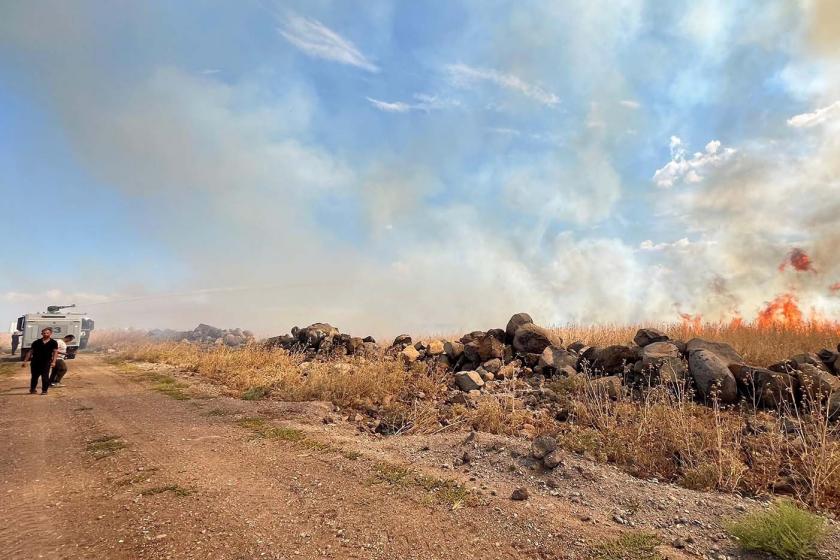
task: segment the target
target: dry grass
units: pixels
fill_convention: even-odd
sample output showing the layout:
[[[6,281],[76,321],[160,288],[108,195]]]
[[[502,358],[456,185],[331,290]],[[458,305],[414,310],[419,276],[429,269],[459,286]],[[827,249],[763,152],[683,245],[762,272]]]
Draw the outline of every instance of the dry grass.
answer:
[[[673,339],[686,341],[696,337],[729,343],[751,364],[765,366],[803,352],[815,352],[822,348],[835,348],[840,340],[840,326],[835,323],[807,323],[795,328],[773,327],[759,327],[753,324],[704,323],[696,324],[686,322],[678,324],[671,323],[636,325],[594,325],[586,326],[572,325],[553,327],[566,344],[576,341],[582,341],[591,346],[606,346],[616,344],[631,344],[638,329],[642,327],[651,327],[663,331]]]
[[[672,481],[694,489],[713,489],[757,495],[789,494],[811,507],[840,511],[840,435],[837,423],[829,422],[821,406],[777,412],[758,411],[748,406],[725,409],[698,404],[690,394],[675,394],[663,387],[650,388],[639,395],[612,400],[593,390],[585,376],[551,383],[551,388],[566,402],[570,421],[558,422],[542,408],[528,409],[522,399],[526,392],[513,383],[509,392],[482,396],[475,406],[446,404],[444,397],[452,376],[419,364],[407,369],[394,360],[349,358],[338,361],[304,363],[302,357],[254,346],[240,349],[204,348],[188,343],[123,344],[120,359],[165,363],[226,385],[234,393],[247,398],[269,397],[290,401],[322,400],[358,410],[379,420],[378,432],[389,434],[429,433],[466,428],[501,434],[531,436],[547,432],[556,435],[562,447],[599,461],[610,462],[637,476]],[[768,364],[798,353],[835,347],[840,336],[835,330],[814,326],[787,331],[751,327],[658,325],[675,338],[688,339],[695,336],[728,342],[755,364]],[[558,327],[565,342],[581,340],[591,344],[606,345],[631,341],[637,327]]]

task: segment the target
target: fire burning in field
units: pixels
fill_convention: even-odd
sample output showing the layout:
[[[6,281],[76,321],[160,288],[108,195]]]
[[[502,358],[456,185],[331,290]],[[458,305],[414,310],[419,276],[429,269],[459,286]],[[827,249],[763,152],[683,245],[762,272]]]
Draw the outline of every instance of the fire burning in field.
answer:
[[[804,315],[799,307],[797,299],[795,295],[790,293],[785,293],[778,296],[768,304],[766,308],[759,312],[756,322],[757,326],[761,328],[768,328],[776,326],[789,327],[793,328],[803,326],[805,323]]]
[[[788,265],[792,266],[797,272],[817,272],[813,267],[813,264],[808,254],[803,250],[799,248],[793,248],[788,254],[784,261],[779,266],[779,271],[784,271]]]

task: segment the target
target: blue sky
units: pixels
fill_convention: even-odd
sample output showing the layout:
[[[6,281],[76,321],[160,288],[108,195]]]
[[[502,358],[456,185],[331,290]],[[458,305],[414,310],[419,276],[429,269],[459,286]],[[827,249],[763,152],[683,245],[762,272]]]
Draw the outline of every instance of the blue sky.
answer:
[[[447,331],[498,325],[512,312],[528,310],[544,323],[671,320],[681,311],[718,319],[753,315],[779,293],[794,291],[805,306],[834,317],[840,306],[829,286],[840,280],[840,269],[832,249],[840,239],[838,178],[840,102],[840,14],[831,1],[594,2],[590,1],[151,2],[132,4],[44,1],[5,4],[0,19],[0,184],[9,249],[0,258],[0,312],[10,317],[52,303],[79,302],[107,326],[186,326],[201,321],[273,332],[322,319],[346,329]],[[778,265],[795,245],[810,252],[816,271],[779,273]]]

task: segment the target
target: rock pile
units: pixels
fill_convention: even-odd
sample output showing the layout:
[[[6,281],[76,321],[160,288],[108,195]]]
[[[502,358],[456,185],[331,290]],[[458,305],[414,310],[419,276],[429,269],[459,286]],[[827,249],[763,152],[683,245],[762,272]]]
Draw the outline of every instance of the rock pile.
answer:
[[[318,358],[331,358],[350,355],[358,355],[371,356],[380,354],[381,352],[373,337],[369,336],[362,338],[342,333],[335,327],[327,323],[315,323],[303,328],[293,327],[290,334],[282,335],[267,339],[263,344],[268,348],[282,348],[290,352],[304,354],[307,360]]]
[[[237,328],[233,329],[222,329],[201,323],[194,329],[190,331],[177,331],[169,329],[155,329],[148,332],[148,336],[156,340],[187,342],[211,345],[224,345],[230,347],[238,347],[254,342],[255,338],[253,332]]]
[[[555,332],[535,324],[527,313],[519,313],[510,318],[505,328],[471,332],[455,340],[413,341],[409,335],[399,335],[385,353],[408,364],[422,362],[451,371],[453,387],[474,398],[503,386],[507,390],[505,380],[523,380],[542,396],[552,396],[550,389],[542,389],[545,380],[556,377],[574,378],[589,384],[593,392],[615,399],[638,388],[660,385],[692,391],[701,401],[731,404],[744,399],[756,406],[775,408],[788,404],[821,402],[833,418],[840,418],[840,344],[837,351],[825,349],[817,353],[801,354],[767,368],[752,366],[729,344],[696,338],[687,341],[673,340],[657,329],[643,328],[637,332],[632,345],[588,346],[581,341],[565,345]]]

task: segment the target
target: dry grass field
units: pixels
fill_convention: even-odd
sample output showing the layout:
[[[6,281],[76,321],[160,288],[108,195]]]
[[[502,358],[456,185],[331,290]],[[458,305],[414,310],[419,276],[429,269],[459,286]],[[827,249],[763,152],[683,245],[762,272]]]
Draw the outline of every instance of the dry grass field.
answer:
[[[138,334],[97,333],[94,346],[115,349],[114,359],[161,363],[203,376],[246,398],[263,397],[292,401],[323,400],[356,410],[378,420],[388,434],[423,434],[464,428],[529,437],[552,433],[565,448],[597,461],[611,463],[638,477],[672,481],[691,488],[737,492],[756,496],[789,495],[814,508],[840,512],[840,429],[817,403],[808,410],[760,411],[745,404],[727,409],[697,403],[690,394],[676,395],[660,387],[647,390],[642,397],[609,399],[592,390],[589,380],[552,379],[547,384],[571,411],[567,420],[560,422],[538,407],[526,406],[525,397],[530,387],[522,379],[509,381],[508,390],[484,397],[474,404],[453,404],[447,400],[450,375],[417,363],[408,369],[395,360],[350,358],[303,364],[303,357],[255,346],[237,349],[180,343],[146,343]],[[673,337],[685,340],[694,336],[731,343],[750,363],[764,366],[802,352],[836,347],[840,336],[836,325],[805,325],[795,329],[685,324],[656,326]],[[556,327],[566,344],[579,339],[593,345],[628,344],[638,326]]]

